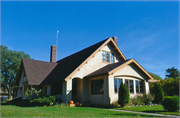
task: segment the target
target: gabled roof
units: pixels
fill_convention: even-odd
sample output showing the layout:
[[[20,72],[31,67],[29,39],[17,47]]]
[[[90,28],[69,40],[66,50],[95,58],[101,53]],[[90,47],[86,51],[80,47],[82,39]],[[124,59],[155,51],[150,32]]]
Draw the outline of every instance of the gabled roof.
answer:
[[[58,81],[63,80],[73,72],[80,64],[84,61],[95,51],[105,42],[109,39],[106,39],[102,41],[91,46],[80,51],[69,56],[58,61],[57,62],[58,64],[54,69],[45,79],[41,84],[44,85],[44,84],[48,84]]]
[[[109,64],[93,72],[86,76],[85,77],[85,78],[89,78],[90,77],[102,75],[107,74],[114,69],[127,62],[128,60],[129,62],[129,59],[127,60],[115,63]]]
[[[94,72],[93,72],[85,77],[86,78],[96,76],[102,75],[106,74],[109,75],[113,73],[127,65],[133,63],[137,66],[138,66],[140,70],[144,72],[149,78],[147,79],[153,80],[153,78],[151,77],[152,76],[147,73],[149,72],[145,72],[147,71],[141,66],[133,59],[130,59],[120,62],[115,63],[107,65],[106,66],[99,69]]]
[[[41,82],[45,79],[58,63],[50,62],[39,61],[30,59],[27,59],[23,58],[21,63],[21,67],[20,68],[24,67],[25,72],[28,82],[29,85],[40,85]],[[17,81],[16,79],[16,83],[19,83],[19,81],[21,77],[19,76]],[[19,73],[17,73],[21,75],[22,71]],[[22,70],[21,68],[20,70]]]
[[[54,83],[58,81],[64,80],[66,81],[71,78],[72,75],[80,68],[91,58],[106,45],[110,42],[114,45],[114,49],[118,52],[120,58],[122,58],[122,60],[126,60],[125,56],[122,53],[111,37],[104,40],[89,47],[82,50],[67,57],[60,60],[55,63],[49,62],[37,61],[29,59],[24,59],[22,60],[23,64],[21,64],[20,68],[22,68],[22,65],[24,65],[25,70],[28,80],[29,84],[33,85],[37,85],[41,84],[42,85]],[[19,75],[18,78],[20,78]],[[17,80],[16,84],[18,82]]]

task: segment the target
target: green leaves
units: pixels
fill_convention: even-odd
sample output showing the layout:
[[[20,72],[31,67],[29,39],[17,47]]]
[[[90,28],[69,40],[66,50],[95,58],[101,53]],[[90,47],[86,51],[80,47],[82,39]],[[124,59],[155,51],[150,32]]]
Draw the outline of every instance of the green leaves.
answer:
[[[1,45],[1,56],[0,54],[1,60],[1,82],[2,88],[7,90],[9,94],[9,98],[10,96],[10,95],[14,86],[14,82],[16,77],[16,75],[18,72],[18,71],[20,64],[22,58],[29,58],[31,57],[27,54],[26,54],[22,51],[17,51],[9,50],[7,46]]]
[[[147,72],[154,78],[152,79],[158,80],[162,80],[162,78],[158,75],[151,72]]]
[[[129,91],[127,86],[125,84],[121,83],[121,85],[119,89],[119,97],[118,102],[121,106],[122,108],[125,104],[129,103],[130,99]]]
[[[178,78],[179,76],[179,70],[174,67],[170,68],[169,67],[166,71],[166,77],[168,78],[172,78],[170,77],[174,78]]]

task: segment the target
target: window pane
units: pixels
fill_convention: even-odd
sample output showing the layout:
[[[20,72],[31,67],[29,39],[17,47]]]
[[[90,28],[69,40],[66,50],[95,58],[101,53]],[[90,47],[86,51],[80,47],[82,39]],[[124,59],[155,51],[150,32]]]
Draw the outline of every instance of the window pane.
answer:
[[[140,81],[140,93],[143,93],[143,81]]]
[[[122,79],[118,79],[118,92],[120,87],[120,86],[122,82]]]
[[[106,52],[102,51],[102,58],[103,62],[107,61],[105,59],[105,53]]]
[[[104,80],[102,79],[98,80],[100,81],[100,93],[104,93]]]
[[[107,62],[110,62],[109,56],[110,58],[109,53],[110,52],[106,52],[106,56]]]
[[[139,93],[139,84],[138,86],[139,81],[136,81],[136,93]]]
[[[95,81],[93,79],[91,82],[91,94],[94,94],[95,92]]]
[[[129,90],[128,84],[128,80],[125,80],[125,84],[128,88]]]
[[[95,93],[99,93],[99,80],[95,80]]]
[[[115,54],[111,53],[111,63],[114,63],[114,55]]]
[[[133,80],[130,80],[130,93],[134,93],[133,88]]]
[[[114,92],[117,93],[117,79],[114,79]]]

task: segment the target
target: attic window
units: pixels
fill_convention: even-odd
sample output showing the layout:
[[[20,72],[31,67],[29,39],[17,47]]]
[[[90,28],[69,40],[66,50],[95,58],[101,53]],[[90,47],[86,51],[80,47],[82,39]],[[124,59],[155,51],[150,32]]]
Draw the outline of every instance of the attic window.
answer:
[[[102,51],[102,61],[105,62],[110,63],[114,63],[114,54],[110,52],[106,51]]]

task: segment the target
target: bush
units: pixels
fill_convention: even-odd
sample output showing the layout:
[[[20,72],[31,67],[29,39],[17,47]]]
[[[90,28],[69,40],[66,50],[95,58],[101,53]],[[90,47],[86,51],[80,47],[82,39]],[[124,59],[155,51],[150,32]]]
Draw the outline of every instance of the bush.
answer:
[[[52,106],[52,103],[54,103],[56,99],[56,96],[51,96],[47,97],[41,97],[43,98],[39,97],[30,101],[33,105],[40,106],[44,106],[45,105],[50,106],[48,105]]]
[[[150,94],[143,94],[142,98],[142,102],[146,104],[145,105],[151,104],[150,103],[153,99],[154,101],[154,96],[153,96]]]
[[[179,109],[179,96],[170,96],[172,97],[168,96],[170,97],[165,97],[165,98],[162,102],[163,108],[164,106],[164,110],[170,111],[174,111],[173,112]]]
[[[133,98],[131,98],[131,103],[134,105],[141,105],[145,104],[146,105],[150,104],[151,101],[155,99],[154,98],[151,94],[146,94],[148,95],[144,94],[141,96],[142,95],[138,95]]]
[[[131,99],[131,103],[134,105],[139,105],[143,104],[142,97],[143,96],[138,95],[132,98]]]
[[[119,95],[118,104],[122,105],[121,106],[122,108],[125,104],[129,103],[130,97],[128,88],[125,84],[121,83],[121,85],[119,89]]]
[[[164,98],[164,92],[161,86],[160,85],[160,84],[155,83],[154,88],[153,87],[152,94],[154,95],[154,99],[153,102],[155,103],[159,103],[157,104],[161,103],[161,102]]]

